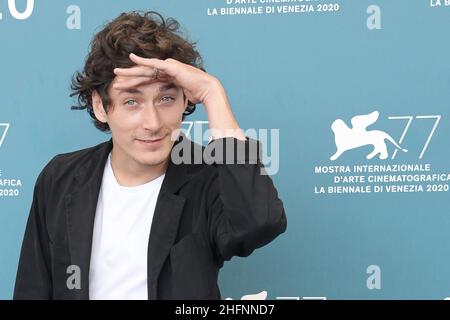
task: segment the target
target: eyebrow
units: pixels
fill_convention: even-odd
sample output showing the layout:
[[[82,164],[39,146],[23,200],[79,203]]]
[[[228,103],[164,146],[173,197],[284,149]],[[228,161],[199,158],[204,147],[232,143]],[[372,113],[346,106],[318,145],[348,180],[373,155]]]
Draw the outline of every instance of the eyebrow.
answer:
[[[165,84],[160,86],[158,91],[161,92],[167,91],[171,89],[178,89],[178,85],[177,87],[174,83],[167,83]]]
[[[129,93],[132,94],[141,94],[141,95],[143,94],[142,91],[135,88],[127,88],[118,90],[119,92],[119,94]]]
[[[167,91],[173,89],[179,89],[177,88],[179,87],[172,83],[166,83],[166,84],[159,86],[158,91],[159,93]],[[138,94],[143,95],[143,93],[141,90],[131,87],[133,88],[127,88],[118,90],[120,95],[121,94],[127,93],[134,94]]]

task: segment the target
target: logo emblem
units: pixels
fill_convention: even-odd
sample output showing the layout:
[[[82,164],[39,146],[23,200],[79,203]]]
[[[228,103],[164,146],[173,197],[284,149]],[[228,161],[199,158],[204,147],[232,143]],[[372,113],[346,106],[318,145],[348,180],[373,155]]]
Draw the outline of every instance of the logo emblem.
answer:
[[[366,156],[367,159],[371,159],[377,155],[379,155],[379,159],[387,159],[388,155],[386,141],[387,140],[392,143],[395,147],[404,152],[408,152],[409,151],[403,148],[386,132],[379,130],[367,130],[368,127],[376,122],[379,116],[379,111],[375,111],[366,115],[357,115],[351,119],[352,128],[349,128],[342,119],[337,119],[332,123],[331,128],[334,133],[335,138],[336,150],[335,154],[330,157],[330,160],[335,161],[345,152],[349,150],[368,145],[372,145],[374,149],[371,153]]]

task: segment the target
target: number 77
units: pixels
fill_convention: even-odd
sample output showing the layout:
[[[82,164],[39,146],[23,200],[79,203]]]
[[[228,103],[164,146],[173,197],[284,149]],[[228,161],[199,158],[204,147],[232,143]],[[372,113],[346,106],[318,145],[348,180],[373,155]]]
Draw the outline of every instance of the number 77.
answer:
[[[436,119],[436,120],[432,129],[422,150],[420,154],[419,159],[423,159],[422,158],[424,154],[427,149],[433,135],[441,119],[441,115],[426,115],[424,116],[417,116],[414,118],[419,119]],[[407,123],[399,140],[400,145],[403,141],[414,117],[412,116],[396,116],[394,117],[388,117],[388,119],[393,120],[404,119],[408,120]],[[394,159],[397,153],[397,149],[396,149],[393,154],[391,159]]]
[[[5,128],[1,136],[0,137],[0,147],[2,146],[3,142],[9,128],[10,124],[8,123],[0,123],[0,127],[5,127]]]

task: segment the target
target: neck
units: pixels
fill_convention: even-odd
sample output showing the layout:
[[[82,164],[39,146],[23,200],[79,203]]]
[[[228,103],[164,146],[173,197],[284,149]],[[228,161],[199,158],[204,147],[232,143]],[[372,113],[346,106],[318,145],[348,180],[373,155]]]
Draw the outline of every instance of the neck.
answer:
[[[153,180],[157,178],[166,172],[169,161],[167,158],[164,162],[153,165],[144,165],[132,160],[128,158],[127,159],[117,151],[115,147],[113,147],[111,155],[111,166],[114,174],[117,181],[121,186],[130,187],[138,186],[144,184]]]

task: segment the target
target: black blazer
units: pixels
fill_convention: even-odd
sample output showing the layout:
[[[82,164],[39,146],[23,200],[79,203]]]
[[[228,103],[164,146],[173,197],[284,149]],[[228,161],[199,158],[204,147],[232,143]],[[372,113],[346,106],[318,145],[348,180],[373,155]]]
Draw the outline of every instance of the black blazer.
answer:
[[[157,201],[150,234],[148,241],[148,299],[222,299],[217,283],[219,270],[225,261],[235,256],[247,257],[255,249],[267,244],[286,230],[287,223],[283,205],[269,176],[261,174],[260,149],[257,158],[246,151],[244,159],[231,155],[235,160],[246,161],[246,164],[228,164],[216,157],[215,163],[187,164],[169,164]],[[14,292],[14,299],[89,299],[89,273],[94,217],[105,164],[113,145],[112,139],[94,147],[56,156],[46,166],[37,179],[21,252]],[[67,281],[72,272],[66,269],[71,265],[77,265],[81,272],[81,289],[68,289]],[[235,142],[238,147],[248,147],[252,139],[244,141],[229,137],[215,140],[208,145],[207,149],[221,142]],[[182,135],[177,142],[192,147],[191,155],[204,151],[204,147],[194,143]],[[252,158],[258,163],[249,163]]]

